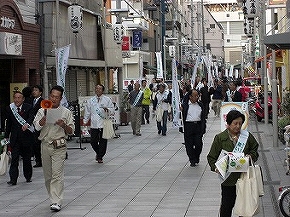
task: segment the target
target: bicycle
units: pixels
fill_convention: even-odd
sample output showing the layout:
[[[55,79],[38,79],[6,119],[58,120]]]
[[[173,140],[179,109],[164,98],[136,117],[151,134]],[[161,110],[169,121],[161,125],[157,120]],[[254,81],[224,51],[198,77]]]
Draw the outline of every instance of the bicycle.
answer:
[[[279,192],[281,192],[278,199],[279,203],[279,207],[281,212],[284,217],[290,217],[290,186],[284,186],[279,188]]]
[[[285,158],[286,166],[286,175],[289,175],[290,173],[290,125],[287,125],[285,128],[284,138],[285,142],[285,146],[286,146],[284,150],[286,154],[286,160]]]

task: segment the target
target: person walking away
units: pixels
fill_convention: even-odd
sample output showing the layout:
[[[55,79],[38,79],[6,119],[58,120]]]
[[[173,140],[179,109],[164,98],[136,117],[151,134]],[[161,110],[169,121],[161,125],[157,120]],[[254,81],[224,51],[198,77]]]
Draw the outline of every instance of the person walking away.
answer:
[[[36,164],[32,167],[35,167],[33,168],[42,167],[41,150],[41,142],[38,138],[40,134],[40,131],[35,130],[34,133],[34,137],[33,152],[35,159]],[[42,96],[43,90],[42,86],[38,85],[36,85],[32,87],[33,104],[34,116],[35,116],[40,108],[41,108],[41,101],[43,100]]]
[[[158,134],[161,134],[161,132],[163,136],[166,136],[167,128],[168,110],[172,100],[172,94],[169,93],[171,92],[165,91],[166,86],[162,82],[159,86],[159,90],[157,93],[153,102],[153,110],[156,114],[156,118],[157,124]]]
[[[85,107],[85,109],[83,121],[84,125],[88,124],[90,119],[90,134],[91,138],[90,139],[91,145],[96,154],[95,159],[98,163],[103,163],[103,157],[105,156],[107,149],[107,139],[102,138],[104,124],[104,119],[111,114],[114,114],[114,106],[110,97],[104,95],[103,93],[105,89],[104,85],[100,84],[95,86],[95,96],[89,99]]]
[[[258,152],[258,143],[252,134],[248,132],[241,129],[243,124],[245,120],[245,115],[236,110],[231,110],[226,117],[227,129],[220,133],[215,136],[213,141],[209,152],[207,158],[211,171],[219,173],[218,169],[216,168],[215,163],[217,162],[222,150],[229,152],[233,152],[235,147],[237,143],[241,143],[245,144],[242,149],[242,151],[246,156],[250,156],[254,162],[257,161],[259,155]],[[219,217],[232,217],[232,210],[234,206],[236,198],[236,183],[242,173],[234,172],[229,175],[221,184],[221,197],[220,213]]]
[[[131,127],[133,131],[133,135],[140,136],[141,136],[140,129],[141,129],[142,115],[142,105],[143,95],[143,91],[140,90],[140,85],[138,82],[134,84],[134,90],[129,93],[129,101],[131,108],[130,116],[131,122]]]
[[[227,91],[226,92],[225,100],[223,101],[228,102],[242,102],[242,94],[238,91],[237,90],[237,84],[233,81],[231,82],[229,82],[229,90]]]
[[[203,143],[202,138],[205,133],[206,129],[206,121],[204,108],[202,102],[198,102],[199,96],[198,90],[190,90],[188,93],[189,99],[183,101],[181,108],[183,114],[184,132],[184,137],[186,152],[188,156],[190,163],[190,167],[195,167],[200,161],[200,155],[202,151]]]
[[[211,98],[209,90],[208,83],[206,79],[207,78],[204,78],[202,79],[203,87],[202,86],[200,90],[201,102],[202,102],[204,107],[204,111],[206,119],[208,118],[209,110],[209,105],[211,101]]]
[[[215,80],[214,83],[212,98],[212,107],[214,111],[216,117],[220,117],[220,110],[222,102],[224,98],[223,95],[223,87],[220,80]]]
[[[51,100],[52,104],[52,108],[48,109],[40,108],[37,113],[33,122],[36,130],[40,131],[39,140],[41,140],[41,146],[42,166],[44,175],[45,185],[51,202],[50,209],[53,211],[60,211],[62,205],[64,193],[64,165],[66,157],[67,145],[67,141],[68,135],[73,135],[75,127],[73,115],[71,111],[60,104],[63,95],[64,89],[58,85],[51,88],[49,95],[49,99]],[[49,115],[47,114],[52,113]]]
[[[145,124],[145,120],[146,121],[148,125],[150,123],[149,119],[150,115],[150,112],[149,107],[151,103],[151,98],[152,92],[148,86],[147,88],[147,82],[146,80],[142,80],[142,84],[141,91],[143,92],[142,107],[142,124]]]
[[[133,90],[134,86],[134,82],[135,81],[131,80],[129,86],[128,84],[127,89],[129,93]]]
[[[7,184],[12,185],[16,185],[19,175],[19,158],[21,154],[23,162],[23,173],[27,183],[31,182],[32,174],[32,168],[31,159],[32,155],[33,133],[34,129],[32,126],[34,115],[32,105],[24,102],[24,97],[23,92],[15,91],[13,95],[13,101],[10,105],[6,107],[5,113],[5,117],[7,121],[6,124],[4,138],[9,139],[10,143],[8,148],[11,152],[11,163],[9,171],[10,181],[7,182]]]

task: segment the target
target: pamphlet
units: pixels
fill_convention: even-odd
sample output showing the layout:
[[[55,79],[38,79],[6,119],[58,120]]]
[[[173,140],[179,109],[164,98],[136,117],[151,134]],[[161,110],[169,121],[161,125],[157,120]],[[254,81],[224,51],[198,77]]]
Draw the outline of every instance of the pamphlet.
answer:
[[[47,123],[55,124],[57,120],[62,119],[62,110],[57,108],[55,109],[47,109],[46,122]]]

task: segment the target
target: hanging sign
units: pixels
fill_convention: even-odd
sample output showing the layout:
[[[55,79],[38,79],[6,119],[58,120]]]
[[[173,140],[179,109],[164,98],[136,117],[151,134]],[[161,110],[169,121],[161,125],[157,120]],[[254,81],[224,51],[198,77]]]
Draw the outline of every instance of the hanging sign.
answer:
[[[122,51],[129,51],[130,47],[130,41],[128,40],[130,40],[129,36],[123,36],[122,41]]]
[[[124,26],[121,24],[115,24],[113,27],[113,33],[114,39],[117,43],[121,43],[122,42],[122,38],[124,35]]]
[[[141,48],[142,44],[142,31],[133,31],[133,48]]]
[[[72,5],[68,7],[68,15],[69,23],[70,27],[73,32],[74,33],[78,33],[80,29],[82,26],[83,20],[83,16],[82,7],[79,5]]]

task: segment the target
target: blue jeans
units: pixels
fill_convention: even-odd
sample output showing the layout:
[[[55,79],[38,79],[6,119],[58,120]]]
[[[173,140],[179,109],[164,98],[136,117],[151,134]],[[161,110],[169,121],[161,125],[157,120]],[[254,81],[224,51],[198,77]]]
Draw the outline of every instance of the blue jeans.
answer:
[[[157,120],[157,126],[158,132],[162,132],[162,135],[166,135],[167,127],[168,111],[166,110],[167,111],[163,111],[162,122],[158,122]]]

